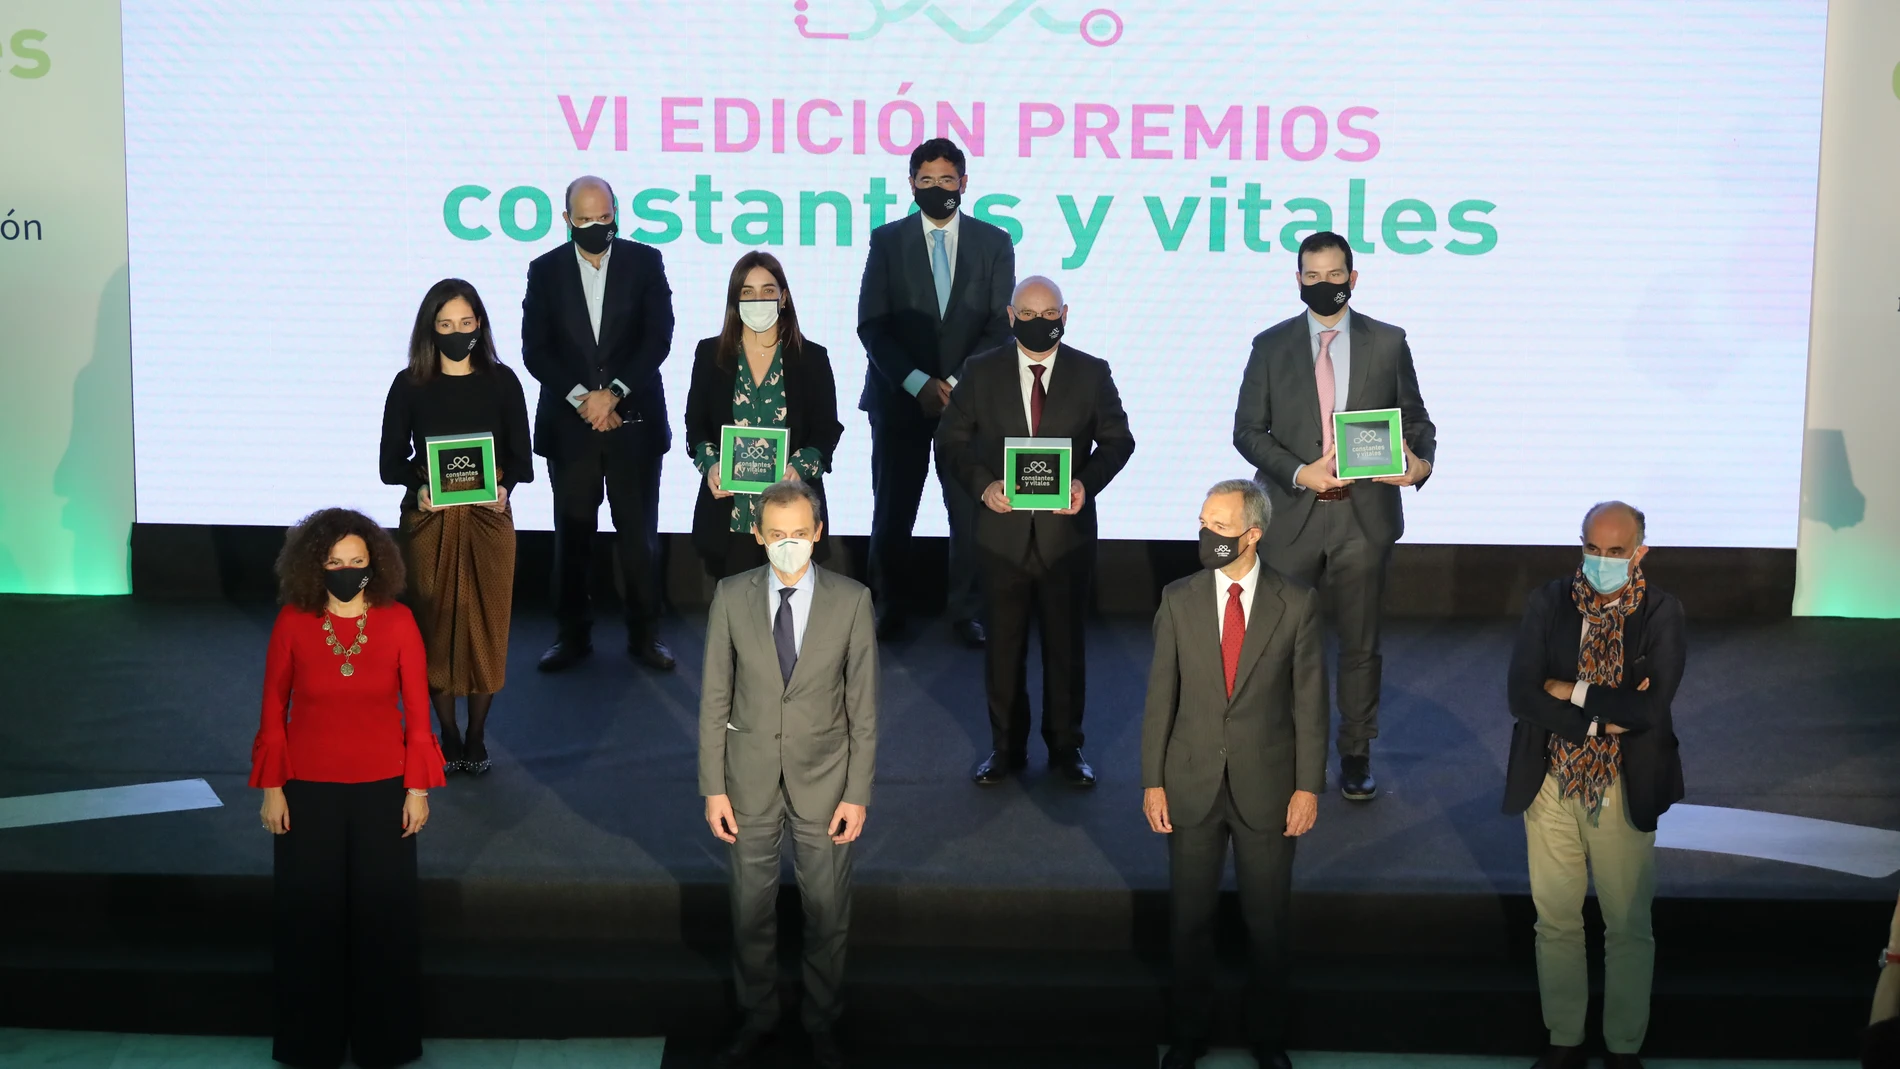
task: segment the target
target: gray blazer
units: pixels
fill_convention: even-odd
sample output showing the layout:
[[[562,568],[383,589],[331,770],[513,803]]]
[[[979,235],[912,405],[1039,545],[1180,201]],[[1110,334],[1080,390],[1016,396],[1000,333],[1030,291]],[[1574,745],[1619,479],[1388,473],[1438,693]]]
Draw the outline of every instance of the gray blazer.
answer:
[[[1233,442],[1240,454],[1253,465],[1272,502],[1274,521],[1263,535],[1269,546],[1287,546],[1299,535],[1314,504],[1314,494],[1293,485],[1294,472],[1322,455],[1322,429],[1307,313],[1303,312],[1256,335],[1244,376],[1234,421]],[[1435,455],[1435,429],[1424,404],[1404,330],[1354,311],[1349,315],[1351,354],[1350,378],[1340,411],[1400,408],[1404,439],[1418,457],[1432,463]],[[1363,480],[1353,483],[1350,501],[1368,540],[1388,545],[1402,537],[1404,526],[1399,487]]]
[[[1224,775],[1243,820],[1257,831],[1281,825],[1293,791],[1323,792],[1328,748],[1329,701],[1324,667],[1319,595],[1312,589],[1261,564],[1232,697],[1227,697],[1221,655],[1215,570],[1203,570],[1166,587],[1154,623],[1154,650],[1142,730],[1142,784],[1166,789],[1170,819],[1177,824],[1194,825],[1213,811]]]
[[[868,806],[875,764],[878,662],[870,593],[861,583],[815,566],[810,616],[790,683],[783,681],[769,623],[770,565],[725,578],[718,585],[709,613],[700,710],[699,786],[702,796],[728,795],[738,814],[766,811],[782,780],[794,812],[806,820],[827,821],[841,801]]]

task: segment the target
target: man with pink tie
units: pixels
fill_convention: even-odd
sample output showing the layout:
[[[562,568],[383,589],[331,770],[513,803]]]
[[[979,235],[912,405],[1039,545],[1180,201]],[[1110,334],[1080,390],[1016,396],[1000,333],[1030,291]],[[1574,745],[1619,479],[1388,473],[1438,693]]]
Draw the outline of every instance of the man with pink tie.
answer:
[[[1404,330],[1350,310],[1348,303],[1358,278],[1348,241],[1334,232],[1318,232],[1301,242],[1296,276],[1307,311],[1256,335],[1239,394],[1233,438],[1237,450],[1255,467],[1277,517],[1259,544],[1263,560],[1275,571],[1327,589],[1332,598],[1339,645],[1337,677],[1341,795],[1356,802],[1372,799],[1377,789],[1370,767],[1370,743],[1377,735],[1381,685],[1380,608],[1391,547],[1404,532],[1399,487],[1422,485],[1431,474],[1436,432],[1424,404]],[[1399,408],[1407,469],[1402,475],[1355,481],[1337,479],[1332,412]]]

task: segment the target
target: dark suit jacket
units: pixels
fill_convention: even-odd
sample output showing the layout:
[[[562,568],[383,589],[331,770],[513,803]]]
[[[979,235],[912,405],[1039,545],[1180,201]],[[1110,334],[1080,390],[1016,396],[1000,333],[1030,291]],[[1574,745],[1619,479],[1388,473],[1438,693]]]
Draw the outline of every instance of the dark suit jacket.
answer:
[[[1684,795],[1683,774],[1670,710],[1686,661],[1684,611],[1678,598],[1649,586],[1643,604],[1625,623],[1623,687],[1590,686],[1582,710],[1542,689],[1547,678],[1575,682],[1583,619],[1573,600],[1569,576],[1546,583],[1529,596],[1510,666],[1507,688],[1514,723],[1503,809],[1508,815],[1524,812],[1539,793],[1547,771],[1549,739],[1552,733],[1582,744],[1592,718],[1627,728],[1620,741],[1624,795],[1632,824],[1640,831],[1655,831],[1658,817]],[[1646,677],[1651,683],[1647,690],[1636,689]]]
[[[1314,495],[1292,483],[1295,471],[1322,456],[1322,428],[1307,313],[1303,312],[1256,335],[1244,376],[1235,417],[1233,441],[1240,454],[1255,467],[1273,505],[1273,519],[1263,537],[1268,545],[1286,546],[1298,535],[1313,507]],[[1404,438],[1418,457],[1430,463],[1435,457],[1435,428],[1423,403],[1405,331],[1354,311],[1348,316],[1351,348],[1350,381],[1338,407],[1340,411],[1400,408]],[[1352,486],[1350,502],[1368,539],[1389,545],[1401,537],[1404,525],[1399,487],[1359,479]]]
[[[646,245],[616,238],[608,262],[598,344],[594,337],[573,244],[568,242],[533,260],[529,267],[522,315],[523,363],[541,385],[534,432],[535,452],[557,460],[593,443],[591,437],[605,433],[615,448],[663,454],[671,441],[660,369],[669,352],[674,324],[670,290],[659,250]],[[598,432],[580,419],[566,397],[575,385],[604,389],[617,377],[630,391],[618,408],[624,426],[612,432]]]
[[[792,451],[815,446],[823,456],[823,471],[828,471],[843,428],[837,417],[835,383],[826,348],[805,338],[799,357],[783,360],[787,410],[788,449]],[[718,448],[721,427],[730,423],[736,378],[744,366],[743,356],[736,359],[732,370],[722,370],[717,363],[718,337],[702,339],[696,347],[684,422],[688,450],[707,442]],[[695,548],[710,561],[725,559],[731,512],[731,499],[715,499],[702,478],[695,507],[692,532]],[[823,501],[822,478],[811,483]],[[822,538],[814,549],[825,548],[830,540]]]
[[[1033,527],[1038,551],[1045,563],[1091,543],[1096,535],[1096,497],[1127,463],[1136,446],[1108,363],[1067,345],[1059,345],[1048,386],[1038,437],[1069,438],[1073,445],[1071,478],[1081,482],[1087,494],[1083,510],[1071,516],[1042,512],[997,513],[980,503],[981,494],[1004,473],[1004,438],[1030,436],[1024,407],[1017,344],[1012,340],[1005,346],[971,356],[940,422],[935,440],[939,469],[951,472],[979,501],[975,537],[979,548],[1014,562],[1025,561]]]
[[[1243,820],[1256,831],[1282,826],[1294,790],[1323,793],[1328,745],[1329,703],[1324,665],[1319,596],[1314,590],[1261,564],[1231,701],[1224,684],[1215,583],[1227,581],[1215,570],[1203,570],[1166,587],[1154,623],[1154,649],[1142,730],[1142,785],[1166,789],[1170,820],[1179,825],[1194,825],[1213,811],[1224,776]]]
[[[940,315],[922,221],[914,213],[873,230],[859,296],[858,333],[868,357],[866,380],[858,407],[879,417],[927,421],[918,402],[901,385],[914,369],[940,379],[958,376],[968,356],[1010,341],[1006,312],[1015,284],[1013,247],[1006,231],[962,213],[947,313]]]

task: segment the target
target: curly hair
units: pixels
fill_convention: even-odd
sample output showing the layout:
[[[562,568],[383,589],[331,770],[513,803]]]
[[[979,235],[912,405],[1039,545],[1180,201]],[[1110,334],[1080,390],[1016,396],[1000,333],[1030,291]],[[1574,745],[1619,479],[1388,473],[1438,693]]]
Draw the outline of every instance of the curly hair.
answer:
[[[285,542],[274,566],[279,582],[279,599],[282,604],[312,613],[321,613],[329,602],[323,576],[328,555],[339,540],[354,534],[366,544],[372,572],[365,594],[370,606],[392,604],[403,591],[406,577],[402,556],[389,532],[361,512],[342,508],[325,508],[309,514],[288,530]]]

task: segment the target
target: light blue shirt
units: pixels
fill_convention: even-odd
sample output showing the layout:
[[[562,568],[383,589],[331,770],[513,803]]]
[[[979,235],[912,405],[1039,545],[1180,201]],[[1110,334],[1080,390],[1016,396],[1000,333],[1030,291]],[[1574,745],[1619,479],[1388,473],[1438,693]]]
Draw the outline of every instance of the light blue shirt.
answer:
[[[953,285],[960,230],[960,211],[952,215],[948,222],[940,225],[918,210],[915,215],[921,221],[925,237],[926,254],[929,255],[934,239],[933,232],[941,230],[945,235],[945,246]],[[930,379],[930,375],[920,369],[914,369],[902,383],[902,388],[914,398]],[[958,381],[953,375],[944,380],[954,388]]]
[[[1346,394],[1350,381],[1350,324],[1351,314],[1349,306],[1337,324],[1330,327],[1324,325],[1309,311],[1307,316],[1312,360],[1316,366],[1319,357],[1321,341],[1319,335],[1323,330],[1335,330],[1339,332],[1332,340],[1328,352],[1334,367],[1336,411],[1348,411]],[[1302,492],[1306,489],[1298,485],[1296,480],[1292,489]],[[1305,464],[1294,470],[1295,481]],[[1330,414],[1321,412],[1321,420],[1330,420]]]
[[[789,599],[792,611],[794,646],[795,651],[802,651],[802,643],[810,613],[813,595],[815,565],[808,564],[802,577],[792,588],[794,592]],[[770,592],[767,602],[767,621],[768,633],[774,628],[781,597],[779,591],[785,587],[776,570],[767,564],[767,587]]]

